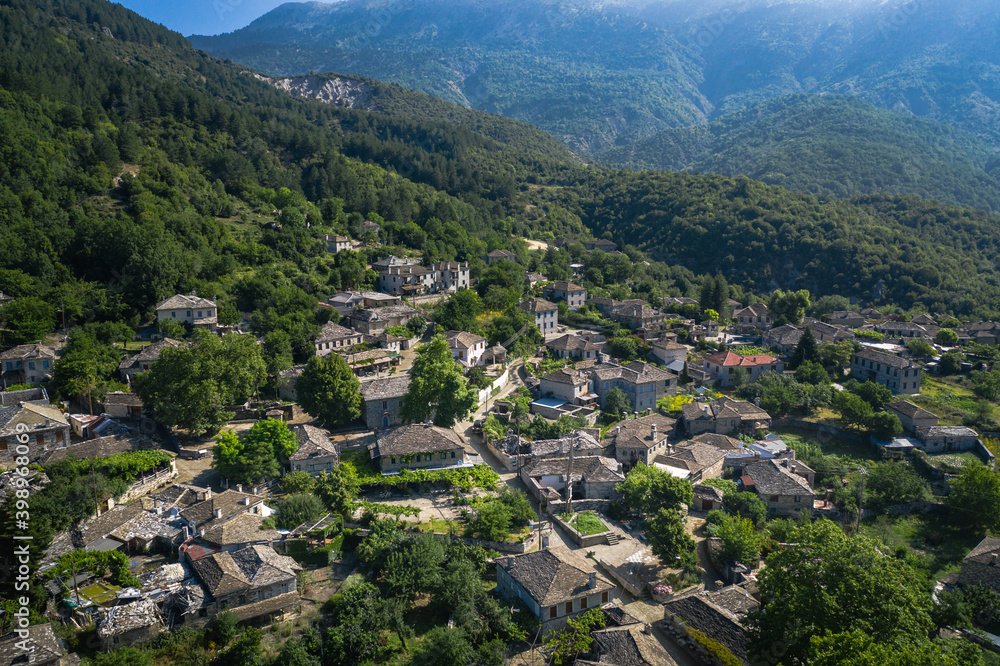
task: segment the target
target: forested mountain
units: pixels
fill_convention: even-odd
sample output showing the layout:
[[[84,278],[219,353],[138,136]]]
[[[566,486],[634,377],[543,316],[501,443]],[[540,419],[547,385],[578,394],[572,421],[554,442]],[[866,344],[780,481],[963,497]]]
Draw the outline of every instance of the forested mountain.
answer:
[[[134,326],[148,319],[156,300],[189,290],[220,299],[220,310],[254,312],[254,333],[283,332],[306,351],[318,299],[337,289],[365,284],[364,257],[328,256],[320,237],[326,233],[359,233],[364,218],[380,221],[387,246],[417,249],[427,260],[458,259],[482,266],[479,257],[495,247],[525,251],[520,237],[607,235],[627,249],[631,257],[605,278],[651,300],[695,292],[703,274],[724,273],[733,283],[759,290],[808,287],[818,295],[837,293],[876,303],[918,304],[967,316],[989,316],[1000,302],[1000,218],[917,199],[869,197],[845,202],[802,195],[742,178],[601,170],[561,160],[543,144],[484,127],[481,132],[442,121],[417,120],[297,99],[241,67],[197,53],[180,37],[103,0],[19,2],[0,4],[0,220],[0,290],[17,298],[4,308],[3,344],[32,339],[63,322],[124,321]],[[564,269],[552,252],[544,260],[553,275]]]
[[[720,118],[704,126],[664,130],[653,137],[625,147],[613,149],[599,156],[601,162],[622,167],[743,175],[795,191],[845,197],[875,192],[914,194],[951,203],[969,205],[988,210],[1000,210],[1000,160],[990,145],[958,129],[906,114],[880,109],[850,96],[794,95],[764,102]]]
[[[712,107],[697,89],[701,78],[696,63],[665,30],[638,18],[607,13],[583,3],[572,5],[546,0],[389,0],[351,0],[337,3],[289,3],[279,7],[237,32],[216,37],[191,37],[195,46],[278,77],[325,71],[358,74],[420,90],[463,105],[516,118],[542,128],[577,151],[589,152],[648,136],[663,128],[703,122]]]
[[[506,0],[490,3],[479,0],[349,0],[331,4],[290,2],[230,35],[192,38],[196,46],[279,76],[331,70],[390,81],[480,109],[511,116],[543,128],[578,151],[593,153],[649,136],[663,129],[693,125],[767,99],[803,92],[852,94],[883,108],[899,110],[958,126],[996,146],[1000,143],[1000,7],[989,0],[901,0],[844,2],[827,0],[715,2],[627,0],[615,3]]]

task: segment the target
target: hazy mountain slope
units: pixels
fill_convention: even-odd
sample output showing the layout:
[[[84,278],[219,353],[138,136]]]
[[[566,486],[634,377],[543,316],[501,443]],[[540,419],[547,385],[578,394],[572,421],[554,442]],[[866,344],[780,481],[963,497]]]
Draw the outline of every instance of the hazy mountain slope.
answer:
[[[334,4],[286,4],[232,34],[215,37],[192,37],[192,44],[211,53],[233,59],[275,76],[297,75],[312,71],[338,71],[393,82],[485,111],[506,115],[542,127],[575,150],[590,151],[648,136],[665,127],[697,124],[712,110],[698,90],[700,71],[665,30],[631,17],[543,1],[513,0],[393,0],[389,2],[351,0]]]
[[[293,77],[264,78],[272,85],[295,95],[347,108],[379,112],[392,116],[430,122],[441,122],[464,128],[520,151],[565,162],[580,162],[566,146],[539,128],[499,115],[486,113],[445,101],[437,97],[392,84],[357,76],[328,73]]]
[[[724,116],[705,126],[667,130],[630,146],[613,149],[600,156],[600,161],[621,167],[693,171],[746,176],[793,190],[841,197],[881,191],[902,194],[915,194],[948,202],[995,210],[1000,209],[1000,162],[991,146],[966,133],[946,125],[900,113],[880,109],[852,97],[795,95],[758,104],[740,112]]]

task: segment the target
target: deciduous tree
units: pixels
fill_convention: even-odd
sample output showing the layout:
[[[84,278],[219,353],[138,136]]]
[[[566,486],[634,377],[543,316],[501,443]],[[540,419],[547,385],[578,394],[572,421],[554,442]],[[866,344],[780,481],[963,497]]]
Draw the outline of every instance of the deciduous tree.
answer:
[[[302,373],[296,381],[296,397],[306,412],[317,417],[329,425],[340,425],[351,422],[359,417],[361,404],[360,383],[345,360],[339,354],[330,354],[326,356],[315,356],[310,359]]]
[[[411,423],[425,421],[433,415],[434,423],[439,426],[449,428],[462,419],[476,406],[478,399],[475,391],[471,389],[455,363],[447,342],[442,335],[436,335],[428,344],[419,349],[410,373],[411,381],[409,389],[403,400],[401,415],[404,420]]]

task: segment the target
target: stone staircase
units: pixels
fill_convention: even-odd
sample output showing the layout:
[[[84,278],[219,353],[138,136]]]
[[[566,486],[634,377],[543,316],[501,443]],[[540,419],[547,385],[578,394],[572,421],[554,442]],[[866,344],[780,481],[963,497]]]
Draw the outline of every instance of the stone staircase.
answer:
[[[612,546],[616,546],[619,542],[619,538],[617,534],[613,532],[609,532],[606,537],[606,541],[607,545]]]

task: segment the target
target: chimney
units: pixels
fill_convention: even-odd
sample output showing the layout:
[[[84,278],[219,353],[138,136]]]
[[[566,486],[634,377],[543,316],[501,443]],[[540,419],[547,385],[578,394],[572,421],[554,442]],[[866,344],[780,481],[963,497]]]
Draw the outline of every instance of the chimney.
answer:
[[[512,567],[513,565],[514,559],[511,555],[506,558],[506,564],[505,568],[509,571]]]
[[[250,496],[245,496],[242,501],[243,504],[247,506],[251,505],[251,500]]]
[[[222,509],[215,509],[214,514],[215,518],[217,519],[221,519],[222,517]]]
[[[657,431],[657,427],[655,423],[651,424],[651,439],[654,443],[656,441]]]
[[[590,589],[596,589],[597,585],[597,574],[593,572],[589,574],[589,578],[588,587]]]
[[[236,489],[237,487],[237,492],[243,492],[243,488],[242,484],[237,484]]]
[[[200,537],[204,537],[205,535],[205,529],[203,528],[199,531],[199,535]]]
[[[211,488],[206,488],[204,495],[204,500],[208,500],[212,498],[212,492]]]
[[[993,566],[997,566],[998,564],[998,559],[1000,559],[999,555],[995,553],[991,555],[991,565]]]

